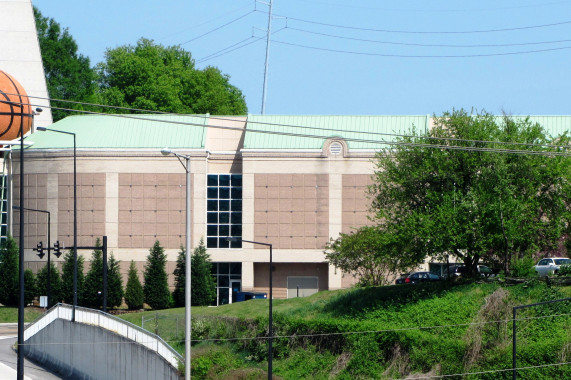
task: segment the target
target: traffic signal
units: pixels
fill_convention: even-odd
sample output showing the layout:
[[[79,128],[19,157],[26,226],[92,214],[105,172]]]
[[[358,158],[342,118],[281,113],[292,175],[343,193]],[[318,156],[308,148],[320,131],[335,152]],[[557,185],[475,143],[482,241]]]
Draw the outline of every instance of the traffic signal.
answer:
[[[41,260],[45,254],[44,252],[43,243],[41,242],[39,242],[36,248],[33,248],[33,251],[37,251],[38,252],[37,254]]]
[[[64,249],[63,244],[61,246],[59,240],[54,243],[54,255],[58,258],[60,257],[63,252],[61,251]]]

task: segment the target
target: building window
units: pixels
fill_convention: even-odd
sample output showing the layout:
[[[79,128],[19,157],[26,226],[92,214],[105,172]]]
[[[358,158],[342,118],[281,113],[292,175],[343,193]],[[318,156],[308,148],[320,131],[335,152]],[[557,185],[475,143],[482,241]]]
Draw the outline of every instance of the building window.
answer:
[[[207,178],[207,248],[241,248],[241,240],[230,242],[226,239],[228,236],[242,238],[242,175],[234,174],[209,174]]]
[[[241,290],[242,264],[238,262],[226,262],[222,263],[212,263],[212,274],[215,278],[216,286],[216,299],[213,304],[215,306],[233,303],[237,301],[237,295]]]

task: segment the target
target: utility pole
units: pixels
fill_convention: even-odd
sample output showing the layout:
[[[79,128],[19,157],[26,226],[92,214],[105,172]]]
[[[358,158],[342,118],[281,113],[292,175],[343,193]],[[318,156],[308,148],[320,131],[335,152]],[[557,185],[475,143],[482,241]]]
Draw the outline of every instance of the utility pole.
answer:
[[[269,62],[270,42],[271,30],[272,12],[273,0],[270,0],[269,5],[269,15],[268,19],[267,38],[266,51],[265,66],[264,75],[263,88],[263,92],[261,112],[262,115],[265,114],[266,92],[267,92],[267,80],[269,68]]]

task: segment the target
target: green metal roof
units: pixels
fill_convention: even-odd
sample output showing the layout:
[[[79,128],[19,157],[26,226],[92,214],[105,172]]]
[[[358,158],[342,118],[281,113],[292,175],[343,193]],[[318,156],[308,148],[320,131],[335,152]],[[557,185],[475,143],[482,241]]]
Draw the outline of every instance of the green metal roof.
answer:
[[[206,127],[208,120],[208,115],[175,115],[140,114],[136,115],[81,115],[71,116],[52,124],[47,128],[75,133],[77,148],[94,149],[159,149],[167,147],[173,149],[199,149],[205,147]],[[34,144],[28,149],[64,149],[73,147],[73,139],[60,133],[37,131],[26,139]]]
[[[571,133],[571,116],[564,116],[558,115],[550,116],[544,115],[546,116],[529,116],[517,115],[515,116],[509,116],[515,120],[520,120],[522,121],[529,117],[529,120],[533,123],[537,123],[541,125],[545,130],[547,134],[553,137],[559,136],[566,132]]]
[[[413,126],[421,133],[426,131],[431,120],[430,115],[410,116],[365,116],[343,115],[248,115],[244,144],[244,149],[267,150],[320,150],[327,138],[342,137],[348,144],[350,149],[377,150],[383,148],[383,142],[393,142],[398,134],[408,134]],[[52,129],[76,133],[78,149],[160,149],[166,147],[173,149],[204,149],[209,115],[185,115],[142,114],[138,115],[81,115],[71,116],[49,126]],[[48,132],[37,132],[26,139],[34,144],[28,149],[67,149],[73,147],[73,139],[60,133]],[[529,116],[531,121],[541,124],[550,135],[555,136],[571,130],[571,116]],[[528,116],[511,116],[515,119],[523,119]]]
[[[418,131],[424,132],[428,126],[430,118],[428,115],[416,116],[326,116],[319,115],[307,116],[283,115],[249,115],[247,120],[246,135],[244,143],[244,149],[279,149],[294,150],[321,149],[326,139],[333,137],[343,137],[347,142],[350,149],[358,149],[377,150],[383,147],[382,141],[395,141],[395,134],[401,134],[408,133],[414,125]]]

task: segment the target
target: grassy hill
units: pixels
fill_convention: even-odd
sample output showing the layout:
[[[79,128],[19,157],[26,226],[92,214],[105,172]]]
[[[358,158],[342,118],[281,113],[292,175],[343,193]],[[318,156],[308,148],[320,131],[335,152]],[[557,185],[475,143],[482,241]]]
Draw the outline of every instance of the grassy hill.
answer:
[[[538,280],[525,284],[506,286],[499,283],[429,284],[392,286],[320,292],[310,297],[285,300],[274,300],[274,350],[273,371],[276,378],[293,379],[340,379],[429,378],[455,374],[478,373],[446,378],[489,379],[511,379],[512,347],[512,306],[571,297],[571,290],[567,287],[550,287]],[[213,308],[193,308],[193,353],[192,370],[194,378],[254,379],[267,377],[268,300],[252,300],[245,302]],[[518,370],[519,379],[538,379],[571,378],[571,365],[553,365],[571,360],[571,306],[567,301],[518,311],[517,329],[518,367],[542,367]],[[170,330],[163,333],[164,339],[175,342],[182,339]],[[130,314],[124,318],[140,324],[141,314]],[[172,309],[168,313],[182,314],[184,309]],[[185,347],[174,344],[182,352]]]

